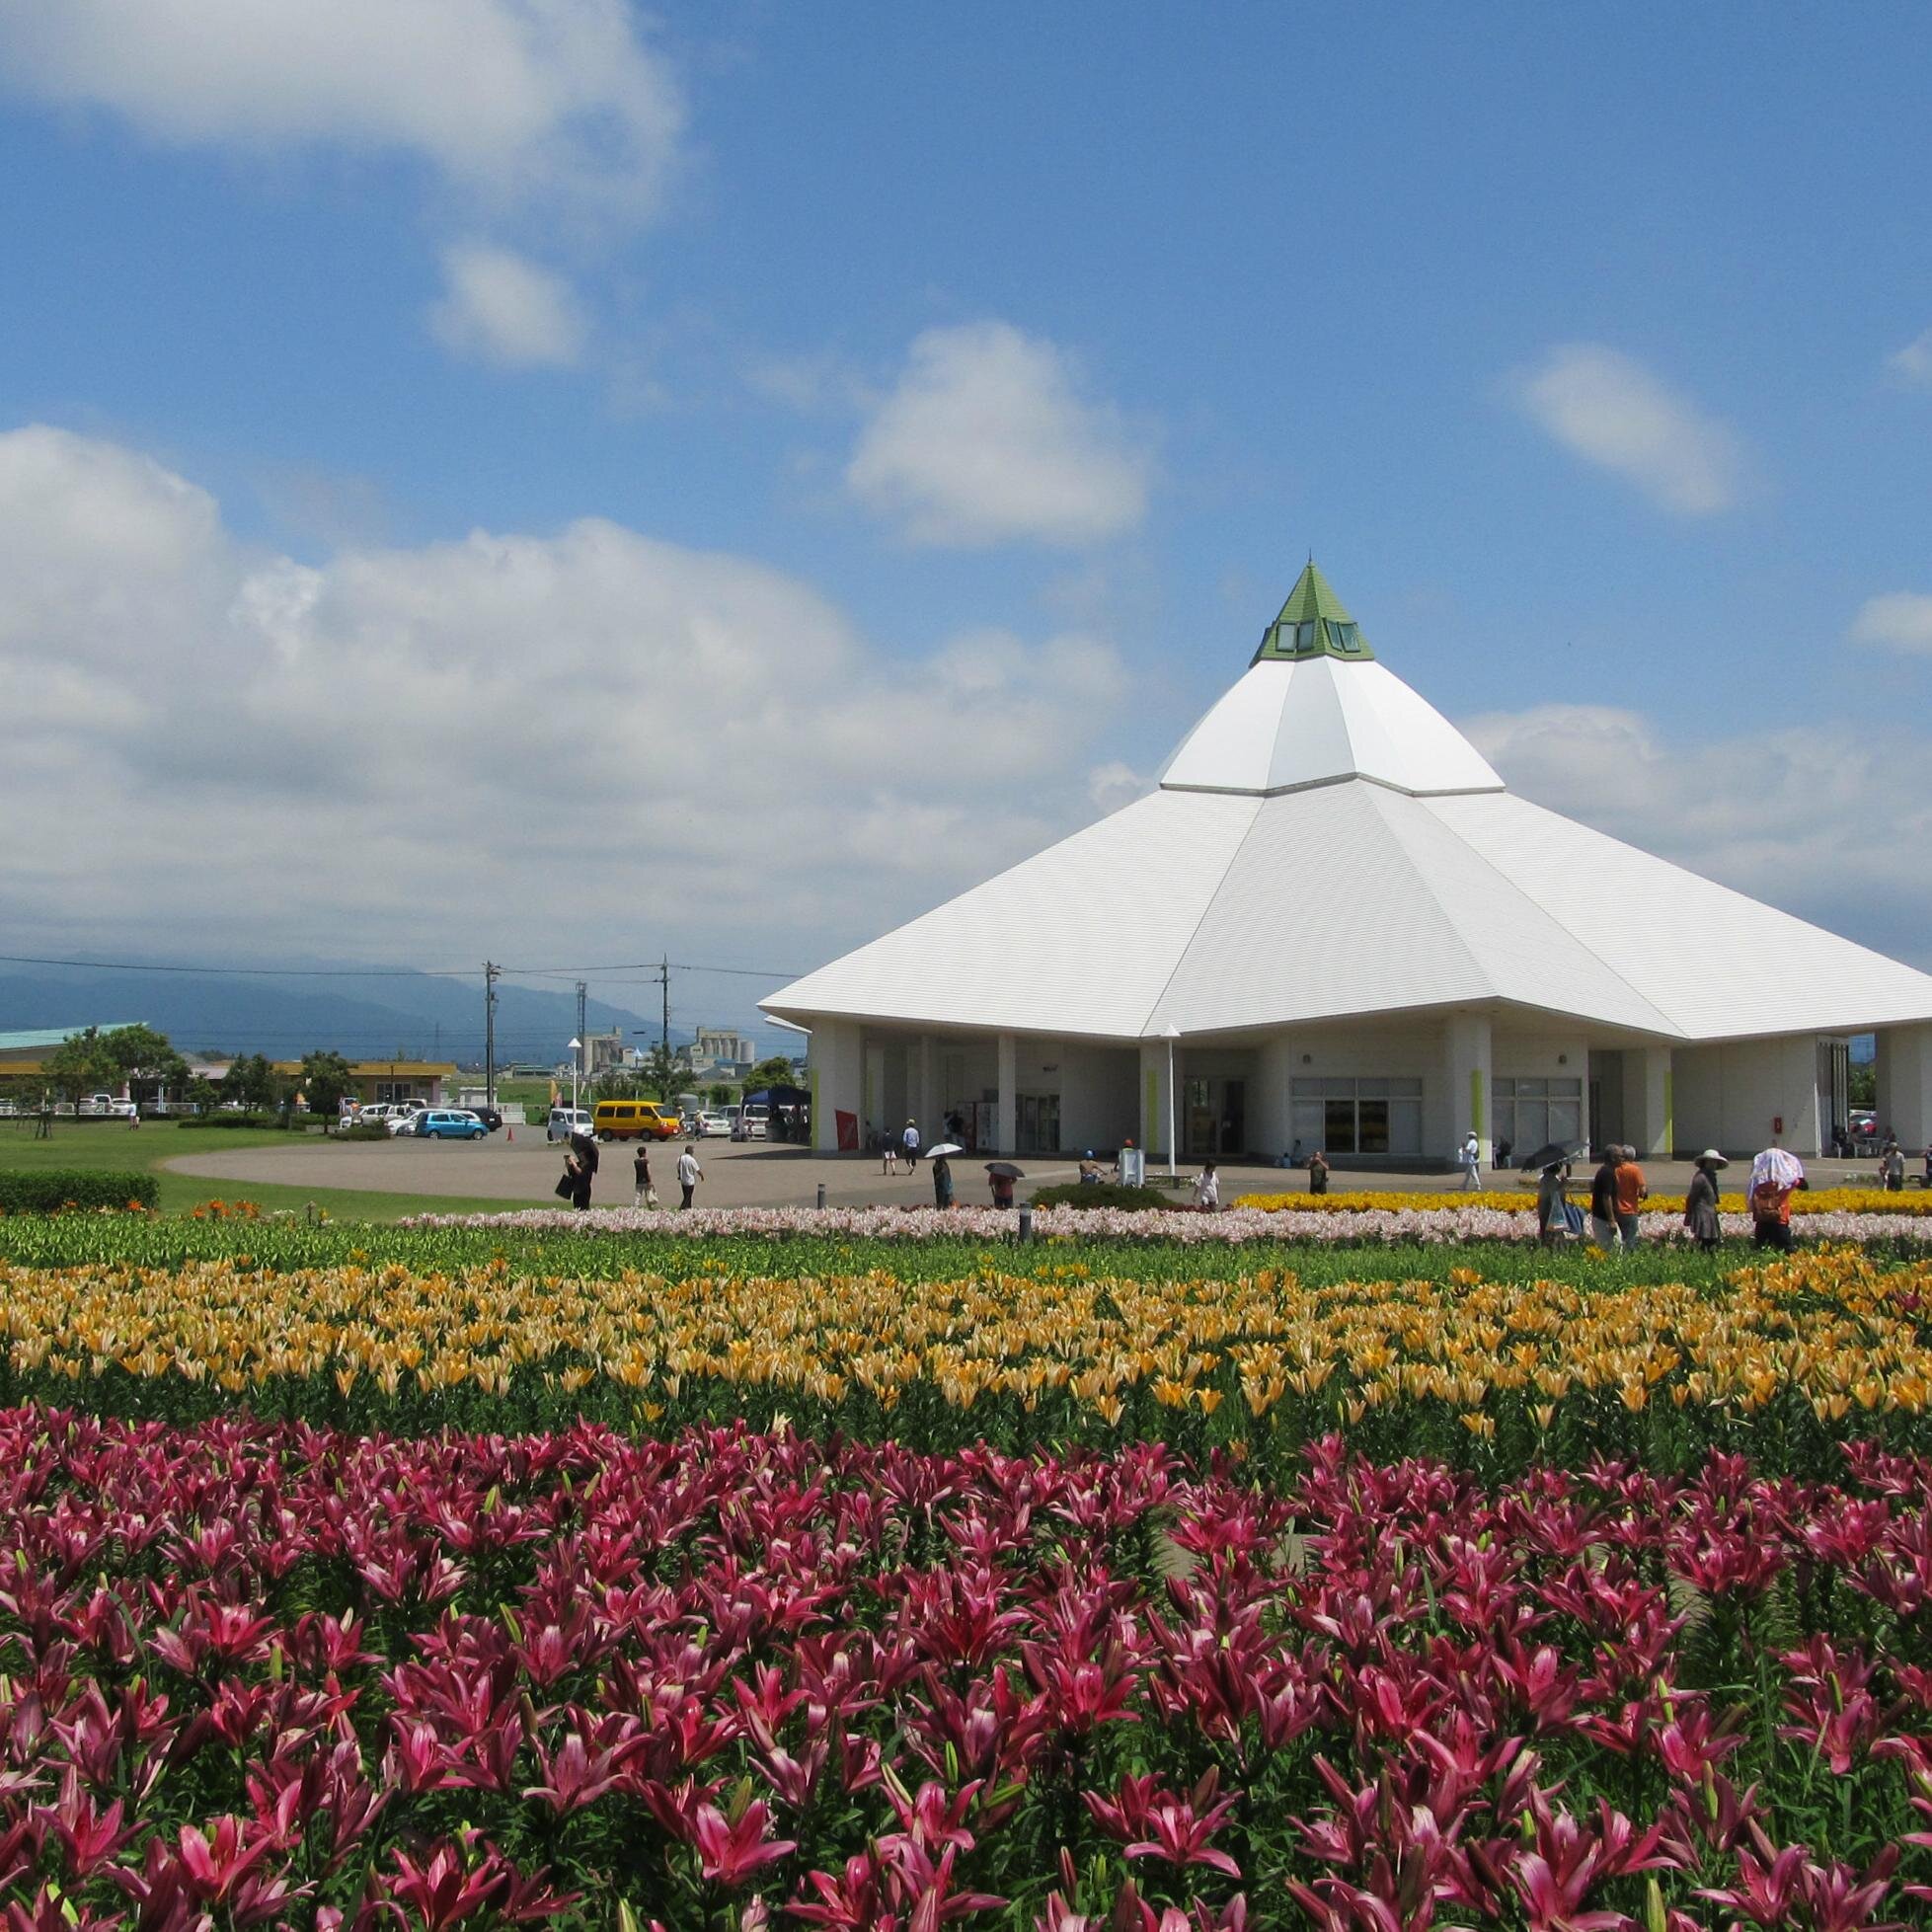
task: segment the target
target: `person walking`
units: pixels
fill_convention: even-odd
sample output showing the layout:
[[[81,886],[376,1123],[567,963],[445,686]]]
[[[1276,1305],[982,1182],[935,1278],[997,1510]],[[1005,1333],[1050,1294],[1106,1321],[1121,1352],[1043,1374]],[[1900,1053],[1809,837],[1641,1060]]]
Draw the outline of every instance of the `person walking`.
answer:
[[[1805,1182],[1803,1166],[1794,1154],[1776,1147],[1761,1151],[1753,1160],[1749,1196],[1754,1245],[1789,1254],[1795,1246],[1790,1224],[1792,1193]]]
[[[1463,1174],[1462,1192],[1481,1192],[1480,1153],[1480,1139],[1473,1128],[1465,1133],[1459,1151],[1458,1158]]]
[[[1617,1219],[1617,1167],[1621,1152],[1620,1147],[1612,1144],[1605,1148],[1603,1157],[1592,1179],[1589,1214],[1589,1231],[1591,1240],[1608,1254],[1621,1247],[1621,1233]]]
[[[1546,1165],[1540,1172],[1536,1202],[1539,1244],[1553,1247],[1569,1235],[1564,1188],[1566,1163],[1560,1159]]]
[[[573,1138],[568,1143],[564,1172],[558,1190],[560,1196],[569,1198],[574,1209],[580,1211],[589,1208],[592,1180],[591,1170],[577,1140]]]
[[[1894,1139],[1890,1145],[1884,1159],[1883,1170],[1886,1191],[1902,1193],[1904,1188],[1905,1163],[1901,1145]]]
[[[688,1141],[677,1163],[677,1177],[681,1191],[680,1209],[689,1209],[693,1204],[696,1184],[704,1177],[697,1157],[695,1141]]]
[[[1323,1150],[1318,1149],[1308,1158],[1307,1169],[1309,1177],[1308,1189],[1309,1195],[1326,1195],[1328,1191],[1330,1167]]]
[[[1686,1196],[1683,1225],[1704,1251],[1715,1251],[1721,1242],[1718,1173],[1730,1163],[1715,1149],[1706,1149],[1697,1159]]]
[[[634,1206],[639,1207],[649,1206],[654,1207],[657,1204],[650,1169],[648,1147],[641,1139],[634,1152]]]
[[[916,1172],[920,1150],[920,1135],[915,1121],[908,1119],[900,1137],[903,1154],[908,1174]]]
[[[1219,1184],[1215,1161],[1210,1158],[1205,1161],[1194,1189],[1194,1204],[1198,1210],[1206,1212],[1219,1210]]]
[[[1007,1173],[991,1172],[989,1178],[992,1204],[997,1208],[1013,1207],[1015,1191],[1014,1176]]]
[[[934,1156],[930,1164],[936,1209],[951,1209],[955,1202],[955,1186],[949,1159],[945,1155]]]
[[[879,1136],[880,1151],[882,1158],[882,1175],[896,1175],[899,1149],[898,1140],[889,1131],[882,1130]]]
[[[1621,1148],[1616,1173],[1616,1218],[1624,1246],[1631,1249],[1638,1243],[1640,1229],[1639,1210],[1649,1192],[1646,1175],[1636,1161],[1636,1147],[1626,1144]]]

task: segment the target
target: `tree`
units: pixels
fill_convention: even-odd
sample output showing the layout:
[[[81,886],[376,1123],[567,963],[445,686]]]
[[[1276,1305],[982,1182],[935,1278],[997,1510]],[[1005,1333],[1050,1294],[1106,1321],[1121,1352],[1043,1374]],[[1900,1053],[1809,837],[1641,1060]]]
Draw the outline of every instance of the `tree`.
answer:
[[[325,1126],[339,1115],[342,1100],[352,1091],[353,1078],[349,1064],[341,1053],[333,1050],[315,1050],[304,1056],[300,1066],[299,1083],[310,1111],[324,1117]]]
[[[164,1097],[168,1089],[181,1086],[189,1076],[187,1062],[165,1036],[142,1024],[113,1030],[102,1037],[102,1044],[115,1063],[121,1079],[130,1083],[136,1080],[155,1083],[158,1097]]]
[[[688,1090],[694,1081],[688,1048],[669,1049],[661,1042],[651,1048],[643,1070],[643,1085],[660,1101],[670,1102],[679,1092]]]
[[[43,1063],[43,1074],[57,1096],[74,1102],[118,1082],[121,1070],[98,1029],[91,1026],[80,1033],[68,1036]]]
[[[706,1089],[704,1097],[715,1106],[729,1106],[738,1099],[738,1091],[736,1087],[729,1083],[720,1082],[712,1085]]]
[[[222,1104],[234,1102],[245,1108],[266,1111],[276,1105],[278,1081],[273,1069],[264,1054],[240,1055],[230,1065],[220,1084]]]
[[[606,1067],[596,1075],[588,1090],[592,1100],[614,1100],[644,1098],[648,1093],[648,1081],[637,1069],[628,1067]]]
[[[784,1055],[773,1055],[760,1061],[750,1069],[744,1080],[744,1091],[751,1092],[777,1085],[790,1086],[795,1084],[795,1072],[791,1059]]]

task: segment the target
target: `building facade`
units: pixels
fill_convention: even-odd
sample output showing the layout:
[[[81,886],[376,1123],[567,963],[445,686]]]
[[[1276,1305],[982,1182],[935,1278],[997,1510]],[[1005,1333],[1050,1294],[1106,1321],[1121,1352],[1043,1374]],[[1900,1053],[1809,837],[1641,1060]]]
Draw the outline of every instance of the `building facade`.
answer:
[[[1778,1145],[1816,1154],[1845,1122],[1850,1037],[1877,1034],[1880,1121],[1915,1148],[1932,1141],[1932,977],[1513,796],[1471,744],[1385,665],[1311,563],[1239,680],[1183,739],[1148,797],[764,1000],[770,1015],[809,1029],[814,1141],[822,1149],[869,1144],[873,1132],[915,1119],[929,1138],[957,1121],[974,1147],[1024,1154],[1114,1147],[1130,1138],[1159,1158],[1326,1153],[1340,1165],[1441,1166],[1468,1132],[1519,1155],[1547,1140],[1632,1143],[1645,1155]]]

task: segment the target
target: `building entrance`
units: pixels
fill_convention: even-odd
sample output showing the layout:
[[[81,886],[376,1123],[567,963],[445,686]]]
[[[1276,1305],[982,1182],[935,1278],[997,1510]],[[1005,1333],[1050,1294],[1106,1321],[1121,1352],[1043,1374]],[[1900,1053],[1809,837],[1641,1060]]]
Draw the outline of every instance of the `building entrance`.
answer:
[[[1036,1094],[1018,1093],[1016,1097],[1015,1132],[1018,1152],[1025,1154],[1056,1153],[1059,1149],[1059,1096],[1055,1094]]]
[[[1185,1159],[1222,1158],[1246,1150],[1245,1080],[1192,1077],[1183,1081],[1182,1152]]]

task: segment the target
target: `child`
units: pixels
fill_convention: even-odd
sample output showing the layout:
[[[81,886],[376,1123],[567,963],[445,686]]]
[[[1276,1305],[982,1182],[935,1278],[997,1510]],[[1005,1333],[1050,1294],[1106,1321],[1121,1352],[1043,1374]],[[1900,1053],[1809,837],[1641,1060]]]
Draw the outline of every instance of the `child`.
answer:
[[[650,1171],[648,1147],[640,1140],[634,1155],[634,1206],[641,1207],[647,1206],[654,1207],[657,1204]]]

